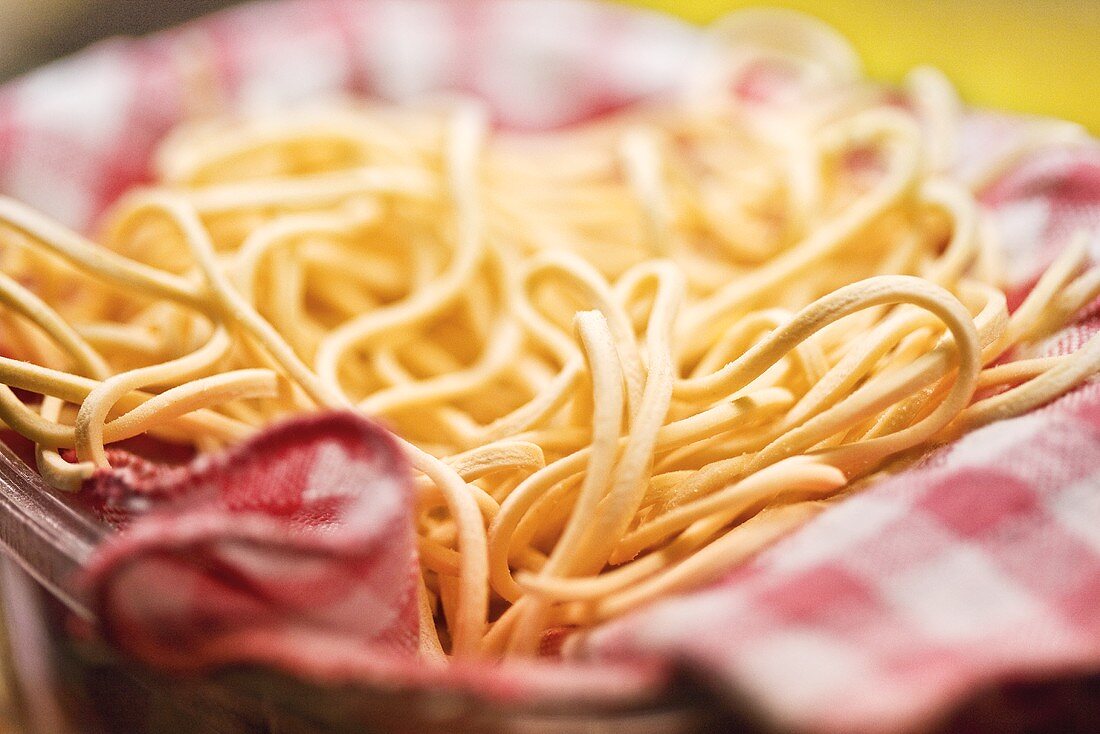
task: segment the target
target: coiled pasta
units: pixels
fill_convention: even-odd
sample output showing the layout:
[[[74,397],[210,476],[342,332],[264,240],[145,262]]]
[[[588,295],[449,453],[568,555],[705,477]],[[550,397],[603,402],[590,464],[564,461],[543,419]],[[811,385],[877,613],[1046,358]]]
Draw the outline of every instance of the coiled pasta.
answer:
[[[1052,334],[1100,292],[1080,237],[1070,243],[1011,317],[999,278],[996,232],[975,201],[975,193],[1026,151],[1015,150],[966,181],[952,174],[961,106],[950,85],[933,69],[913,72],[900,105],[893,91],[860,79],[855,56],[834,33],[803,17],[756,12],[738,15],[716,26],[711,51],[678,103],[628,111],[568,131],[524,136],[490,132],[484,111],[471,102],[400,109],[353,103],[271,117],[194,122],[171,137],[159,151],[159,181],[118,201],[95,243],[8,198],[0,201],[0,421],[36,443],[38,468],[51,485],[70,491],[109,460],[105,445],[144,432],[213,452],[295,412],[325,408],[358,409],[392,426],[417,471],[423,657],[532,655],[550,627],[594,625],[668,593],[707,581],[821,510],[852,483],[975,427],[1031,409],[1090,378],[1100,366],[1100,341],[1072,355],[998,363],[1009,350]],[[780,90],[770,101],[748,101],[729,90],[762,69],[781,70]],[[1029,149],[1066,139],[1066,128],[1039,126]]]

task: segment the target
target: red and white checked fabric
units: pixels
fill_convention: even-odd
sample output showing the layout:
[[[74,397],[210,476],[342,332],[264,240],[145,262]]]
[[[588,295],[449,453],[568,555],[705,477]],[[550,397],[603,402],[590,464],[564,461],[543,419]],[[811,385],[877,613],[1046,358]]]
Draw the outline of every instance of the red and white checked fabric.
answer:
[[[124,649],[159,666],[180,669],[246,660],[294,660],[299,671],[331,655],[411,657],[418,644],[417,560],[410,470],[391,433],[353,413],[331,413],[298,418],[274,427],[223,454],[198,457],[184,466],[157,464],[116,449],[110,469],[99,472],[84,488],[97,513],[122,531],[95,554],[86,572],[104,634]]]
[[[156,478],[160,500],[140,491],[138,463],[100,481],[100,496],[117,520],[137,497],[157,509],[136,518],[90,569],[108,635],[148,661],[180,667],[255,660],[325,679],[354,678],[368,685],[435,686],[520,701],[634,700],[655,694],[674,665],[687,667],[724,701],[745,705],[767,726],[811,732],[898,732],[940,727],[992,729],[998,721],[1022,729],[1040,719],[992,718],[995,708],[1022,711],[1029,702],[1019,684],[1094,679],[1100,671],[1100,383],[1092,383],[1029,415],[984,428],[839,505],[707,589],[656,604],[587,636],[580,661],[492,669],[463,663],[441,671],[411,663],[411,582],[392,584],[380,598],[382,583],[347,590],[346,601],[397,613],[348,622],[345,609],[308,609],[266,561],[283,552],[311,589],[309,554],[337,552],[368,560],[357,572],[374,579],[371,564],[386,558],[388,579],[407,572],[404,540],[391,549],[372,545],[372,531],[352,509],[381,501],[395,513],[408,504],[400,481],[380,478],[379,467],[395,460],[370,424],[344,416],[316,419],[260,437],[245,452]],[[699,31],[653,14],[573,0],[373,0],[287,0],[241,8],[141,41],[111,41],[0,89],[0,189],[83,229],[124,189],[149,178],[153,145],[188,111],[197,60],[229,109],[282,107],[351,92],[400,101],[456,88],[485,97],[503,125],[527,128],[555,127],[674,89],[695,53]],[[982,201],[995,216],[1010,257],[1010,276],[1022,292],[1074,227],[1100,228],[1100,147],[1083,146],[1033,156],[986,191]],[[973,113],[965,125],[962,166],[973,166],[1026,130],[1026,121]],[[305,492],[362,492],[316,524],[294,525]],[[1093,314],[1041,347],[1047,354],[1072,351],[1100,326]],[[245,476],[251,487],[279,487],[244,509],[228,502]],[[315,484],[326,446],[338,446],[346,470]],[[249,589],[236,609],[202,602],[212,580],[228,584],[209,599]],[[238,552],[237,541],[263,548],[270,558]],[[223,573],[204,576],[196,559],[218,564]],[[315,636],[349,643],[314,647]],[[192,599],[184,609],[154,601]],[[192,585],[185,592],[170,582],[178,576]],[[211,624],[193,625],[199,610]],[[279,459],[266,472],[263,455]],[[164,592],[143,594],[146,583]]]

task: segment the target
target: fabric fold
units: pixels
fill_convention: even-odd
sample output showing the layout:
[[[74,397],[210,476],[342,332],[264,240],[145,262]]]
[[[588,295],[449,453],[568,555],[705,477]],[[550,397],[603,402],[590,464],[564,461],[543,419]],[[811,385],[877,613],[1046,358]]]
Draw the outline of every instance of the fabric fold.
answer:
[[[83,576],[105,636],[121,648],[153,664],[177,670],[209,668],[220,663],[269,662],[294,658],[307,669],[313,658],[353,655],[414,657],[418,635],[417,598],[418,566],[413,525],[410,471],[391,434],[366,419],[348,412],[305,416],[278,425],[226,453],[203,456],[181,467],[162,466],[116,450],[111,458],[115,468],[98,472],[85,487],[98,514],[121,531],[98,551]]]

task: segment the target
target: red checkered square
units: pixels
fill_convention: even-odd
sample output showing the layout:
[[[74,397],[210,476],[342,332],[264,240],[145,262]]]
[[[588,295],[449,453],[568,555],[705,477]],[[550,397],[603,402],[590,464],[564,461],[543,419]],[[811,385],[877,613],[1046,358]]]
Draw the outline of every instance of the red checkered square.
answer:
[[[942,478],[930,489],[917,506],[932,516],[945,528],[955,533],[961,538],[982,538],[997,532],[1002,525],[1019,518],[1026,518],[1035,511],[1037,502],[1029,483],[996,466],[983,467],[967,467]],[[975,487],[980,487],[980,492],[968,491]]]

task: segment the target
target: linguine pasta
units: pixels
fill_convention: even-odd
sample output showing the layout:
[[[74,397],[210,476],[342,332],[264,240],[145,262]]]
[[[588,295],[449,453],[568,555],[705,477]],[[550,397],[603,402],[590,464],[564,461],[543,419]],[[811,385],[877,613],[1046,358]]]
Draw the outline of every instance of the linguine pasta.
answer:
[[[628,111],[567,131],[525,136],[490,131],[483,111],[469,101],[404,108],[351,104],[270,117],[197,121],[174,134],[159,150],[157,184],[129,193],[114,207],[94,243],[12,200],[0,200],[0,420],[35,443],[38,469],[51,486],[70,491],[110,461],[106,445],[143,433],[215,452],[290,414],[322,408],[354,409],[383,420],[395,432],[417,473],[423,657],[531,655],[553,627],[589,627],[665,595],[706,582],[812,516],[854,486],[972,428],[1035,408],[1089,378],[1100,366],[1100,340],[1071,355],[1003,362],[1009,351],[1051,335],[1100,292],[1082,237],[1071,241],[1012,315],[1007,310],[996,230],[974,200],[977,193],[1023,154],[1067,140],[1067,127],[1039,124],[1023,144],[965,179],[952,173],[962,109],[950,85],[935,70],[917,69],[900,93],[863,80],[851,50],[834,33],[800,16],[752,11],[716,25],[709,54],[676,103]],[[774,91],[762,102],[740,88],[769,81]]]

